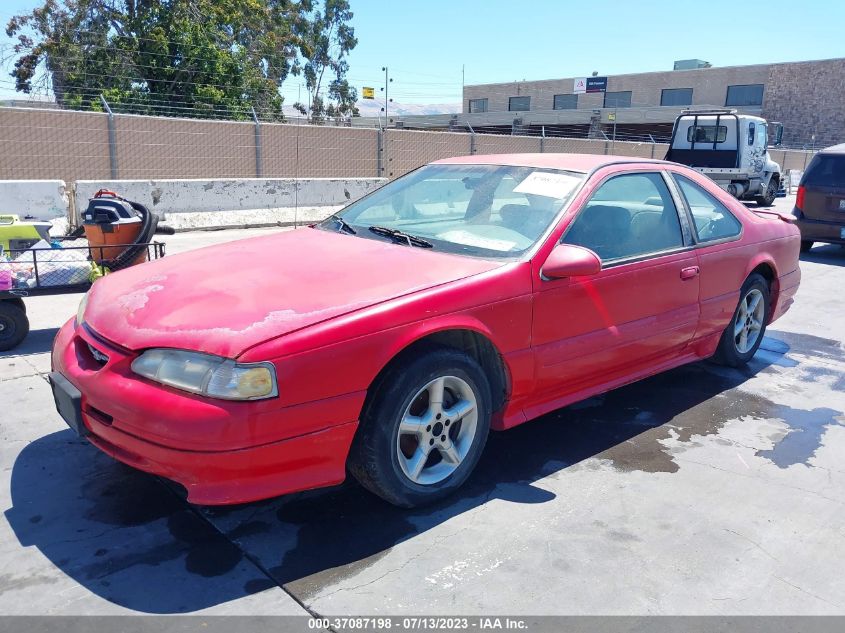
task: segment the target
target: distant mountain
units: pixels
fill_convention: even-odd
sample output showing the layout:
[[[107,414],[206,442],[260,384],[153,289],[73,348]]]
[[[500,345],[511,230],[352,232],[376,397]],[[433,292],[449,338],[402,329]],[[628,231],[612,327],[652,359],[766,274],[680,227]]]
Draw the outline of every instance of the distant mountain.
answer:
[[[406,116],[461,113],[461,103],[429,104],[403,104],[394,102],[389,105],[389,116]],[[362,117],[375,117],[381,115],[382,101],[370,100],[359,100],[356,104]],[[283,107],[284,114],[291,117],[299,117],[302,115],[289,105]]]
[[[403,104],[394,102],[389,105],[389,114],[399,116],[427,115],[436,114],[449,114],[461,112],[461,103],[431,104]],[[359,100],[356,104],[362,117],[379,116],[384,102],[374,100]]]

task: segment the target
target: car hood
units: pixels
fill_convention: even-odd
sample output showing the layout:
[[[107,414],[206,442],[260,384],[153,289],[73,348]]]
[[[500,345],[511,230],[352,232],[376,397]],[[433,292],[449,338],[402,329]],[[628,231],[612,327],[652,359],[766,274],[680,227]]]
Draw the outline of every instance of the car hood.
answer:
[[[251,347],[268,340],[387,300],[497,268],[500,262],[440,253],[425,249],[309,228],[232,242],[171,256],[111,274],[97,281],[91,290],[84,318],[86,325],[105,339],[132,350],[156,347],[168,347],[193,350],[234,358]]]

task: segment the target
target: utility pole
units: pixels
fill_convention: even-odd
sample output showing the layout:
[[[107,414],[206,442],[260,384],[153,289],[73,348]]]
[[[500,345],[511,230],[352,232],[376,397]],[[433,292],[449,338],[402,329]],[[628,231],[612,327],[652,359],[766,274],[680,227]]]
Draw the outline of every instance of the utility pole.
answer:
[[[614,119],[613,123],[612,144],[612,152],[615,151],[615,147],[616,133],[617,125],[618,105],[614,104]]]
[[[389,78],[389,71],[387,65],[381,69],[385,74],[385,84],[382,89],[384,93],[385,103],[383,110],[385,114],[385,127],[387,127],[389,123],[388,112],[388,103],[392,100],[389,100],[388,95],[388,89],[389,83],[392,83],[392,78]]]

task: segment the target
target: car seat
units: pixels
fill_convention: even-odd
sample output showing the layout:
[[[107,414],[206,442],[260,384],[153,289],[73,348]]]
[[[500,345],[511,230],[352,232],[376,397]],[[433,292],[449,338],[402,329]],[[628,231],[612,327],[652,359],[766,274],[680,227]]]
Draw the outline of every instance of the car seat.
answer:
[[[583,210],[576,219],[563,240],[567,243],[581,246],[591,249],[603,260],[615,259],[629,255],[631,251],[631,216],[629,211],[622,207],[606,205],[590,205]]]

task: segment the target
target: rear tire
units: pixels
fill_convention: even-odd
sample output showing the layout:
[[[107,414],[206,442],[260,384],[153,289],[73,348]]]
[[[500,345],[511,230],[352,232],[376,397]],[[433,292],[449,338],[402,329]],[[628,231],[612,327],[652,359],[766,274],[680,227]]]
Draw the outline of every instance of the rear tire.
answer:
[[[815,243],[812,241],[808,241],[802,240],[801,243],[800,247],[800,251],[803,253],[809,252]]]
[[[770,291],[767,281],[761,275],[754,273],[747,278],[740,292],[740,300],[731,320],[722,335],[713,359],[717,363],[732,367],[741,367],[748,363],[754,355],[762,342],[770,315]]]
[[[5,351],[13,349],[23,341],[29,332],[29,323],[25,311],[13,301],[0,301],[0,351]]]
[[[458,350],[439,346],[427,348],[421,354],[401,359],[378,379],[363,410],[359,427],[351,448],[348,462],[349,470],[362,486],[392,504],[409,508],[432,503],[449,495],[464,483],[478,462],[488,437],[492,407],[489,383],[481,367],[473,358]]]

